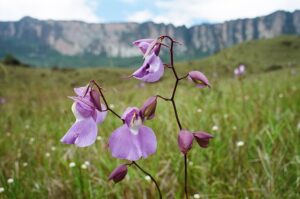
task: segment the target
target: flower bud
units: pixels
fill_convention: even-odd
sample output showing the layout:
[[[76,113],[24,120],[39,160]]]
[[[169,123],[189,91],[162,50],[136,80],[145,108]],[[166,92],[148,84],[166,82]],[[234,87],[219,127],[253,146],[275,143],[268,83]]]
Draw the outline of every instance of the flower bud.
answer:
[[[207,148],[210,140],[211,138],[212,140],[213,136],[205,132],[195,132],[194,135],[194,137],[198,143],[200,147],[205,148]]]
[[[179,132],[178,139],[178,145],[181,152],[186,155],[188,151],[192,148],[192,145],[194,137],[192,133],[186,130],[182,130]]]
[[[125,164],[123,164],[119,166],[115,169],[113,171],[110,175],[108,180],[112,180],[116,183],[117,183],[124,179],[127,174],[128,168],[127,170],[127,165]]]
[[[205,88],[206,86],[210,87],[209,81],[208,80],[206,76],[202,73],[198,71],[190,71],[188,74],[188,78],[195,83],[198,88]]]
[[[153,96],[149,98],[148,98],[146,102],[143,105],[140,111],[141,113],[142,118],[145,119],[149,120],[153,118],[154,117],[157,103],[157,98]]]
[[[96,108],[101,111],[102,111],[100,100],[100,92],[97,90],[92,90],[90,91],[91,101]]]

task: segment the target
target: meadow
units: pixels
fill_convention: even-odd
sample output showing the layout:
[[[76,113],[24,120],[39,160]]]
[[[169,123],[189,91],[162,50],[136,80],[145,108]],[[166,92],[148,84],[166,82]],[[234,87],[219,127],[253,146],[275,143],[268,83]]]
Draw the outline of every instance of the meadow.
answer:
[[[0,198],[133,198],[157,198],[156,188],[142,173],[133,166],[129,167],[129,173],[125,180],[117,184],[107,181],[108,176],[113,169],[123,161],[112,158],[107,147],[108,138],[112,131],[122,124],[110,112],[104,123],[100,126],[96,143],[90,147],[80,148],[60,143],[61,138],[75,120],[71,110],[72,101],[66,97],[74,95],[72,88],[85,85],[93,78],[104,87],[104,92],[111,107],[120,114],[129,106],[140,107],[148,97],[157,94],[170,97],[174,82],[171,71],[166,70],[165,75],[161,82],[154,84],[142,84],[137,80],[123,78],[131,73],[134,69],[104,69],[98,68],[76,69],[44,69],[13,67],[1,64],[0,69],[0,97],[5,99],[0,106],[0,184],[5,190],[0,194]],[[217,67],[205,67],[202,63],[218,63],[218,56],[212,61],[181,63],[176,66],[182,75],[192,69],[202,71],[210,80],[213,88],[200,90],[188,81],[181,81],[176,96],[176,100],[179,114],[183,127],[192,131],[203,130],[213,134],[214,138],[206,150],[196,146],[196,142],[188,156],[189,182],[189,192],[192,199],[195,194],[200,194],[201,198],[300,198],[300,78],[299,61],[291,65],[289,61],[279,62],[283,67],[276,70],[265,70],[259,64],[268,68],[269,64],[248,61],[247,72],[242,82],[232,76],[233,69],[240,60],[227,66],[225,71]],[[164,198],[183,198],[183,157],[179,151],[177,144],[178,129],[171,104],[159,100],[155,120],[145,122],[155,131],[158,141],[158,149],[155,155],[137,162],[158,179]],[[232,57],[228,50],[226,56]]]

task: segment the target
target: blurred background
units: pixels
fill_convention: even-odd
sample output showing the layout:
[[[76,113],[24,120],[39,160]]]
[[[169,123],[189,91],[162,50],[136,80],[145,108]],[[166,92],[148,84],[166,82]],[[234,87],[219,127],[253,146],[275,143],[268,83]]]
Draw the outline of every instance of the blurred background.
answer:
[[[175,68],[181,76],[192,70],[201,70],[212,83],[212,88],[200,90],[188,82],[180,83],[176,98],[179,115],[184,128],[192,131],[201,130],[211,133],[215,137],[207,149],[195,147],[189,154],[189,193],[191,198],[300,198],[300,78],[299,74],[300,58],[300,2],[293,0],[227,0],[155,0],[151,1],[123,0],[0,0],[0,183],[0,198],[157,198],[154,184],[132,165],[125,180],[117,184],[106,181],[110,172],[123,161],[112,158],[107,147],[108,136],[121,124],[111,113],[99,128],[97,140],[91,147],[83,148],[62,144],[60,140],[75,120],[71,110],[72,101],[66,97],[74,95],[73,88],[85,85],[93,78],[103,87],[110,107],[120,114],[129,106],[140,107],[149,96],[159,94],[167,97],[171,95],[174,81],[171,71],[167,70],[159,83],[145,84],[133,79],[123,79],[144,63],[140,51],[132,45],[133,41],[143,38],[156,38],[161,35],[169,35],[182,44],[175,46]],[[145,123],[155,131],[158,141],[157,153],[138,162],[158,180],[165,198],[183,198],[183,160],[177,145],[178,129],[171,104],[159,100],[156,119]],[[234,69],[243,64],[246,72],[240,78],[235,77]],[[161,57],[165,63],[169,63],[167,51],[162,49]]]

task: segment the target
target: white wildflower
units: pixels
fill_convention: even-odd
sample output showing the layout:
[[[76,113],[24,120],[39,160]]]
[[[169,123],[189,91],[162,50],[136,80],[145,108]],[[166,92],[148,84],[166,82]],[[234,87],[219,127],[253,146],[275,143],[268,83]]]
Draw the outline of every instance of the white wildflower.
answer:
[[[56,149],[55,145],[54,147],[53,145],[51,148],[52,151],[55,151]]]
[[[13,178],[9,178],[7,181],[8,184],[12,184],[14,181],[14,179]]]
[[[46,157],[50,157],[50,153],[48,152],[46,153],[45,154]]]
[[[81,168],[85,170],[86,168],[87,170],[87,165],[86,164],[82,164],[81,167]]]
[[[194,194],[193,197],[195,199],[200,199],[200,194]]]
[[[70,168],[72,168],[76,166],[75,162],[71,162],[69,165]]]
[[[22,165],[24,166],[22,167],[27,167],[28,165],[27,161],[26,163],[25,161]]]
[[[212,128],[213,131],[218,131],[219,129],[220,128],[216,125],[215,124]]]
[[[110,104],[109,107],[113,109],[115,106],[114,104]]]
[[[102,137],[101,136],[97,136],[97,140],[100,141],[102,140]]]
[[[87,167],[88,165],[89,167],[90,163],[89,161],[85,161],[84,163]]]
[[[147,175],[147,176],[144,177],[146,181],[149,181],[147,182],[151,181],[151,177]]]
[[[236,144],[237,147],[240,147],[244,145],[244,142],[242,141],[237,141]]]
[[[198,108],[200,109],[197,109],[197,112],[200,113],[202,112],[202,109]]]
[[[6,190],[2,187],[0,187],[0,193],[4,192]]]

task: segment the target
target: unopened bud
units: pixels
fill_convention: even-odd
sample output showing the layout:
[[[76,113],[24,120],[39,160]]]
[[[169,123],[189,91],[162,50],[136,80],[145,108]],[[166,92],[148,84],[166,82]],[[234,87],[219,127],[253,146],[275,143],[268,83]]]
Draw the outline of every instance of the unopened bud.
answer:
[[[153,118],[154,117],[157,103],[157,98],[155,97],[151,97],[147,99],[147,100],[142,107],[140,111],[141,111],[142,118],[145,119],[149,120]]]
[[[90,92],[91,100],[94,105],[98,110],[102,111],[100,100],[100,92],[96,90],[91,90]]]
[[[205,88],[206,86],[210,87],[210,84],[206,76],[202,73],[198,71],[190,71],[188,74],[188,78],[195,83],[198,88]]]
[[[181,152],[186,155],[187,153],[192,147],[194,137],[192,133],[186,130],[182,130],[179,132],[178,139],[178,145]]]
[[[119,166],[115,169],[113,171],[110,175],[108,180],[112,180],[116,183],[117,183],[123,180],[127,174],[128,171],[127,166],[126,164],[123,164]]]

